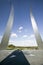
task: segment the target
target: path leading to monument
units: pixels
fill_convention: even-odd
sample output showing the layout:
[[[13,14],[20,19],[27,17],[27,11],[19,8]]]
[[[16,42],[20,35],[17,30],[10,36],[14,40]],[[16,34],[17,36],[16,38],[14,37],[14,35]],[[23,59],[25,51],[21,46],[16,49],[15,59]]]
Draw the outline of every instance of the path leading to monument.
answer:
[[[28,62],[26,65],[30,63],[30,65],[43,65],[43,50],[22,50],[22,51],[19,51],[19,50],[17,51],[18,50],[14,51],[14,50],[0,50],[0,63],[3,60],[3,62],[8,61],[9,64],[11,62],[13,63],[15,61],[16,62],[16,61],[19,61],[20,62],[19,60],[21,60],[21,63],[23,60],[22,60],[25,55],[25,58],[26,58],[26,62]],[[4,61],[5,58],[7,59]],[[18,59],[20,59],[18,60]],[[23,56],[22,56],[23,55]],[[22,58],[22,59],[21,58]],[[17,59],[17,60],[16,60]],[[9,61],[8,60],[9,60]],[[12,60],[13,60],[13,61]],[[5,65],[6,65],[6,64]],[[24,65],[25,65],[25,64]]]

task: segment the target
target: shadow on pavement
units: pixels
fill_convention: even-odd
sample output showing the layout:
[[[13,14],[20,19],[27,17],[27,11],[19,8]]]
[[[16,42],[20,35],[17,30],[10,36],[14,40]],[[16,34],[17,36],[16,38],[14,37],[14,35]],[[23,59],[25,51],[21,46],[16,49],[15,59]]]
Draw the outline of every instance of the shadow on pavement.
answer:
[[[1,60],[0,65],[30,65],[30,64],[27,60],[22,51],[18,50],[15,51],[8,56],[2,61]]]

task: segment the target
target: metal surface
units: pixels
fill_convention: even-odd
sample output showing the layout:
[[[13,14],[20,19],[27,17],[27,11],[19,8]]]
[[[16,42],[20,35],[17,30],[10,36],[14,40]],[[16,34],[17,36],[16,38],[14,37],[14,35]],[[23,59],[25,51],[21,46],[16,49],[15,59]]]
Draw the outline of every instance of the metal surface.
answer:
[[[10,34],[13,24],[14,14],[13,6],[12,5],[10,14],[6,27],[5,32],[1,41],[0,50],[6,49],[8,45]]]
[[[32,12],[30,12],[30,17],[33,30],[35,35],[36,41],[38,45],[39,49],[43,49],[43,43],[40,35],[38,29],[36,22],[32,14]]]

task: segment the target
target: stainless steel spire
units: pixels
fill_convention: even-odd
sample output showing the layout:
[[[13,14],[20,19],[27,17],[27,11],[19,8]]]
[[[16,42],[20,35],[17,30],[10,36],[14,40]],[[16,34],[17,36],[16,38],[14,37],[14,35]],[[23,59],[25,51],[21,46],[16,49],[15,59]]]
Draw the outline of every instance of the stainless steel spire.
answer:
[[[10,34],[13,24],[14,16],[14,10],[12,5],[11,10],[8,21],[6,27],[5,32],[1,41],[0,50],[6,49],[8,45]]]
[[[40,35],[38,29],[36,22],[33,15],[32,16],[32,12],[30,12],[30,17],[33,30],[35,35],[36,41],[40,50],[41,49],[43,48],[43,43]]]

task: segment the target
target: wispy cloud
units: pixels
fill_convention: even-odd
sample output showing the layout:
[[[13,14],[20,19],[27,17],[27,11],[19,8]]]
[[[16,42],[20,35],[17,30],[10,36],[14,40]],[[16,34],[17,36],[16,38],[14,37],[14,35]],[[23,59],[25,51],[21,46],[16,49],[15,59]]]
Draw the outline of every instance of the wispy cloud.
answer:
[[[29,38],[27,39],[35,38],[34,34],[30,34],[32,35],[23,35],[23,38]]]
[[[23,39],[24,38],[28,37],[28,35],[23,35]]]
[[[23,36],[21,40],[10,40],[10,43],[9,44],[12,44],[16,46],[25,46],[23,47],[28,46],[37,46],[36,39],[35,41],[34,34],[29,35],[31,36],[25,35],[23,35]],[[25,38],[27,39],[22,39]],[[11,43],[11,42],[12,42],[13,43]]]
[[[23,28],[23,26],[21,26],[20,25],[19,30],[22,30]]]
[[[1,36],[0,36],[1,39],[3,37]]]
[[[20,32],[21,33],[23,29],[23,26],[21,26],[18,28],[18,32]]]
[[[17,34],[16,33],[12,33],[11,36],[12,37],[16,38],[17,36]]]
[[[1,43],[2,36],[0,34],[0,41]]]
[[[28,46],[26,47],[31,46],[37,46],[35,39],[34,42],[31,38],[31,40],[25,40],[13,41],[8,44],[12,44],[16,46],[25,46],[23,47]]]
[[[31,38],[35,38],[35,36],[36,35],[32,34],[28,37]]]

